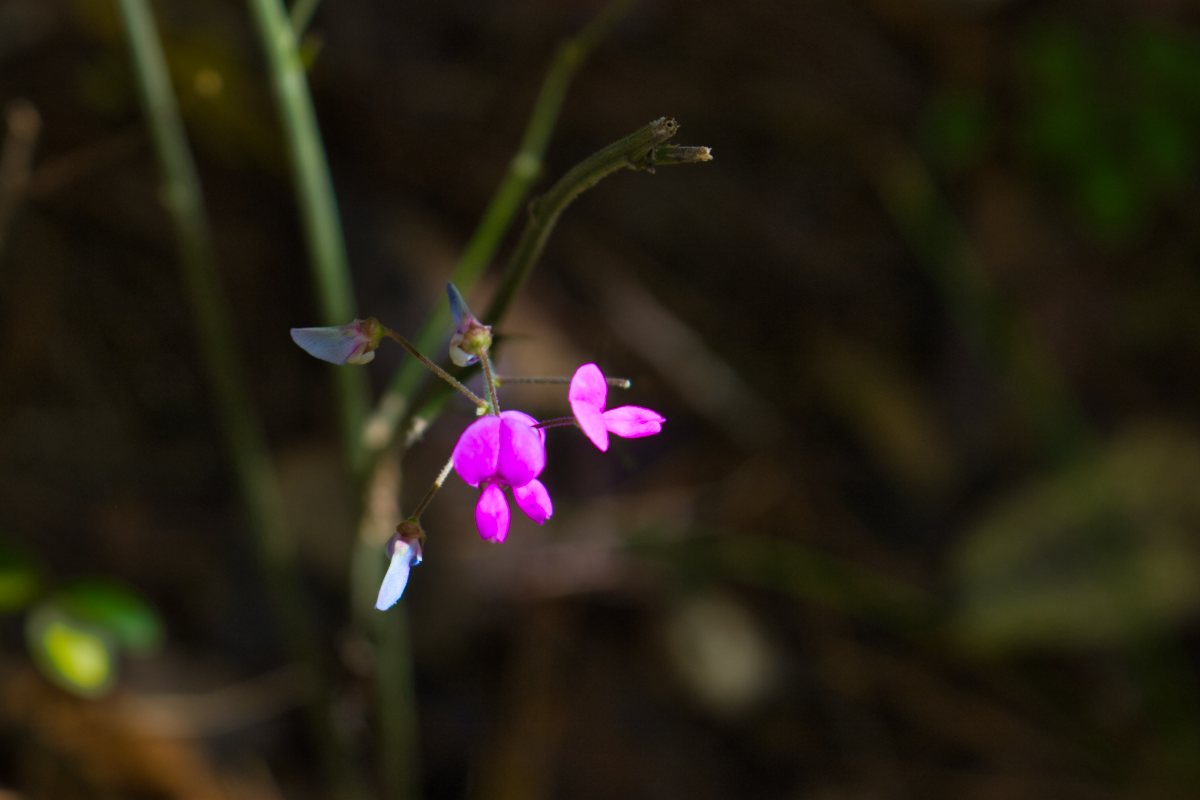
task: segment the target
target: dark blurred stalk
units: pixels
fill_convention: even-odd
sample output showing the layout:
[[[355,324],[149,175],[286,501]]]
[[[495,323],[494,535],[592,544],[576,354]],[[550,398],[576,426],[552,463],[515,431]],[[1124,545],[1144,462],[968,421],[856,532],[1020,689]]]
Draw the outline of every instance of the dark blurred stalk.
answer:
[[[235,333],[220,282],[200,185],[159,38],[147,0],[120,0],[119,8],[129,38],[135,75],[163,178],[164,199],[175,226],[186,294],[191,305],[199,348],[217,406],[217,415],[235,472],[276,614],[281,618],[286,644],[292,655],[310,666],[314,678],[321,674],[320,661],[300,576],[296,547],[286,528],[277,478],[239,359]],[[325,753],[330,753],[327,706],[322,695],[310,708],[318,746]]]
[[[294,184],[297,195],[322,325],[346,324],[356,316],[353,287],[332,183],[294,29],[281,0],[249,0],[265,54],[287,146]],[[368,402],[366,374],[358,369],[335,368],[333,373],[337,388],[340,425],[346,454],[354,474],[361,477],[365,453],[362,437]]]
[[[1030,321],[1012,304],[1007,302],[992,283],[968,235],[920,158],[901,146],[876,143],[872,150],[873,172],[881,199],[963,334],[977,353],[992,363],[1048,460],[1057,463],[1072,458],[1091,440],[1083,414],[1043,342],[1035,334]]]
[[[572,79],[591,54],[633,4],[633,0],[613,0],[581,32],[560,44],[548,69],[529,117],[520,145],[449,279],[465,293],[469,293],[496,252],[542,171],[545,153]],[[406,362],[397,372],[371,419],[366,432],[367,445],[376,456],[396,439],[401,420],[412,413],[411,401],[428,376],[418,363]],[[439,303],[415,340],[416,347],[426,354],[436,352],[451,330],[451,316],[445,304]]]
[[[42,119],[34,104],[19,98],[9,102],[3,113],[7,131],[0,152],[0,260],[3,259],[8,228],[24,199],[32,169],[34,154],[42,126]]]

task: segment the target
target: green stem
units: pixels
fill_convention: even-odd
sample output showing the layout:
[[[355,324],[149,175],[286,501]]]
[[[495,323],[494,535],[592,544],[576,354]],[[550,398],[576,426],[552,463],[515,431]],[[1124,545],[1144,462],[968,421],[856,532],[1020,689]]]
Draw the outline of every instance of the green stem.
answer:
[[[679,125],[674,119],[662,117],[600,150],[571,169],[543,195],[531,204],[529,218],[510,259],[500,286],[483,317],[491,325],[499,324],[516,295],[526,282],[561,214],[574,199],[609,175],[626,168],[644,168],[655,147],[664,143],[678,133]]]
[[[509,163],[508,169],[455,267],[450,280],[468,294],[494,255],[542,171],[545,153],[570,83],[591,54],[632,6],[634,0],[612,0],[582,31],[560,44],[550,64],[531,112],[518,150]],[[369,423],[369,448],[375,457],[394,441],[403,419],[412,414],[411,403],[425,375],[415,364],[405,364],[397,371]],[[439,305],[416,338],[415,345],[423,352],[434,352],[444,341],[451,324],[449,310]]]
[[[480,408],[487,407],[488,403],[477,395],[440,366],[428,358],[404,337],[394,331],[385,328],[385,335],[402,346],[410,355],[452,387],[464,395]]]
[[[135,75],[164,182],[166,205],[175,226],[185,288],[194,321],[200,354],[211,385],[226,448],[231,458],[248,521],[276,613],[281,621],[285,643],[292,655],[310,665],[318,679],[323,671],[300,577],[296,546],[287,529],[277,478],[238,355],[233,324],[220,282],[200,184],[154,21],[147,0],[120,0],[119,8],[129,39]],[[318,681],[320,695],[309,711],[317,745],[330,760],[326,765],[333,774],[339,769],[333,762],[333,734],[328,725],[329,707],[323,681]]]
[[[484,376],[486,386],[490,402],[490,414],[499,416],[500,412],[496,380],[489,354],[483,351],[479,356],[479,363]]]
[[[283,126],[294,182],[298,197],[312,275],[323,325],[339,325],[355,318],[355,304],[345,248],[328,166],[294,30],[281,0],[249,0],[266,56],[274,93]],[[367,386],[365,373],[357,370],[335,370],[333,374],[337,389],[340,427],[347,455],[355,475],[361,478],[365,461],[362,432],[367,410]]]

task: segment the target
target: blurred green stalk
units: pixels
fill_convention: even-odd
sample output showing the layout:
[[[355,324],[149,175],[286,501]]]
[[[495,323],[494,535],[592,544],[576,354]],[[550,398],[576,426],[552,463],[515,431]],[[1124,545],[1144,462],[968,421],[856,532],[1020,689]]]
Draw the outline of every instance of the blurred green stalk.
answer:
[[[265,54],[275,96],[282,122],[310,260],[310,264],[322,325],[346,324],[356,316],[353,289],[332,183],[293,25],[281,0],[249,0]],[[338,394],[339,421],[347,457],[355,477],[363,476],[365,450],[363,446],[362,433],[368,405],[366,374],[361,370],[337,367],[333,372]]]
[[[120,9],[129,38],[139,89],[164,181],[164,201],[175,225],[187,296],[191,305],[200,352],[217,402],[219,418],[263,561],[271,575],[278,610],[283,616],[292,644],[311,643],[312,638],[298,585],[295,547],[283,523],[282,505],[274,469],[238,358],[233,322],[229,315],[220,283],[198,179],[159,40],[147,0],[120,0]]]
[[[465,293],[469,293],[494,255],[542,171],[546,151],[570,83],[589,56],[633,5],[633,0],[615,0],[605,6],[583,30],[560,44],[548,69],[529,117],[520,145],[449,279]],[[418,363],[408,361],[400,367],[373,415],[366,430],[367,446],[375,457],[394,442],[402,420],[412,412],[411,402],[428,375]],[[449,334],[453,323],[446,303],[439,303],[415,340],[416,348],[427,354],[435,352]]]
[[[289,653],[308,665],[317,684],[317,698],[309,707],[310,722],[322,757],[331,773],[340,768],[333,766],[333,735],[329,725],[327,689],[319,677],[323,672],[300,575],[296,547],[286,527],[277,478],[238,358],[234,330],[220,283],[200,186],[158,34],[147,0],[120,0],[119,7],[129,38],[136,77],[163,177],[165,203],[175,225],[187,297],[191,303],[200,352],[216,398],[219,418],[237,478],[276,613],[280,617]]]

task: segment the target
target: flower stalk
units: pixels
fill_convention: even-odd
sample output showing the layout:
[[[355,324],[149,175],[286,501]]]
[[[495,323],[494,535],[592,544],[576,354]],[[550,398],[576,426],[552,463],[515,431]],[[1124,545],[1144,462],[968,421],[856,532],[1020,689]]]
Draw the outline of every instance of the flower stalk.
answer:
[[[477,395],[439,365],[420,352],[414,344],[404,337],[389,328],[385,328],[384,335],[396,342],[423,365],[453,388],[462,394],[478,407],[483,408],[488,407],[488,402]]]
[[[591,155],[564,174],[548,191],[531,204],[529,217],[506,268],[503,280],[484,317],[494,325],[502,320],[516,294],[524,285],[541,255],[548,239],[563,211],[581,194],[609,175],[626,168],[641,169],[652,160],[655,148],[665,143],[678,133],[679,125],[673,118],[661,117]]]
[[[496,375],[497,385],[512,384],[539,385],[568,385],[572,378],[567,376],[514,376]],[[626,378],[606,377],[606,382],[610,387],[626,390],[632,388],[632,381]]]
[[[490,406],[490,413],[494,415],[500,415],[500,410],[498,398],[497,383],[490,357],[485,351],[480,354],[480,365],[484,376],[485,382],[488,391]]]
[[[418,523],[422,515],[443,485],[454,465],[452,457],[445,464],[429,488],[417,504],[412,513],[410,514],[409,519]]]

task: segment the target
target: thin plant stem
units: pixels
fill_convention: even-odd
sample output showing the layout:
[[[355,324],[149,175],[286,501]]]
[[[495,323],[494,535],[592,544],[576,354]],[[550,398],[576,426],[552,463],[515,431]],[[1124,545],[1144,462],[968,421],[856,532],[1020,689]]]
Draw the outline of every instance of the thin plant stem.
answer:
[[[482,408],[488,406],[487,402],[481,398],[444,369],[420,352],[411,342],[401,335],[389,329],[385,329],[385,335],[402,346],[406,351],[423,365],[452,387],[468,398],[477,406]]]
[[[680,127],[674,119],[663,117],[653,121],[627,136],[601,149],[572,168],[543,195],[531,204],[529,218],[508,263],[500,287],[482,318],[489,324],[499,324],[517,293],[524,285],[541,255],[549,236],[565,208],[585,191],[609,175],[626,168],[645,168],[655,148],[675,136]]]
[[[570,383],[573,378],[565,376],[510,376],[496,375],[498,385],[513,384],[550,385],[565,385]],[[627,390],[631,388],[632,384],[631,380],[624,378],[606,377],[605,382],[612,387]]]
[[[493,415],[500,415],[500,410],[498,399],[498,395],[495,376],[488,352],[481,352],[479,363],[483,373],[490,403],[490,413]]]
[[[545,154],[567,92],[574,77],[592,53],[630,9],[635,0],[612,0],[579,33],[560,44],[547,70],[517,151],[510,161],[507,172],[492,197],[452,273],[450,281],[467,293],[472,289],[493,257],[542,172]],[[404,364],[399,368],[372,415],[365,432],[368,447],[375,457],[395,440],[403,420],[414,412],[411,404],[425,376],[414,364]],[[424,352],[434,352],[444,340],[451,325],[449,310],[439,305],[415,339],[416,347]]]
[[[293,656],[306,662],[319,680],[322,670],[300,577],[296,547],[286,528],[277,477],[237,352],[234,330],[218,275],[208,220],[203,205],[203,196],[154,20],[146,0],[120,0],[119,9],[128,35],[138,87],[164,183],[165,202],[175,228],[186,293],[190,304],[200,352],[211,385],[226,448],[231,458],[248,519],[248,525],[266,576],[271,599],[282,625],[285,643]],[[327,695],[319,689],[317,701],[310,706],[310,724],[334,781],[341,770],[334,762],[333,732],[326,723],[330,716]]]
[[[410,519],[419,521],[419,519],[443,485],[453,467],[453,459],[451,458],[445,464],[432,484],[420,500],[411,514]]]
[[[546,429],[576,426],[577,422],[574,417],[560,417],[558,418],[553,418],[541,421],[531,426],[538,429]]]
[[[363,493],[364,500],[356,541],[351,558],[350,593],[354,627],[370,638],[375,654],[374,687],[380,776],[382,789],[380,797],[403,799],[417,796],[420,777],[418,722],[415,698],[414,672],[407,603],[398,603],[385,614],[374,610],[375,595],[386,568],[385,544],[395,530],[396,520],[400,517],[399,492],[401,473],[399,458],[392,452],[378,460]]]
[[[248,0],[264,50],[287,146],[322,324],[331,326],[345,323],[356,316],[353,289],[332,183],[294,29],[281,0]],[[362,441],[362,430],[368,407],[366,375],[362,371],[338,369],[333,372],[338,398],[339,422],[347,457],[357,478],[362,480],[365,451]]]

